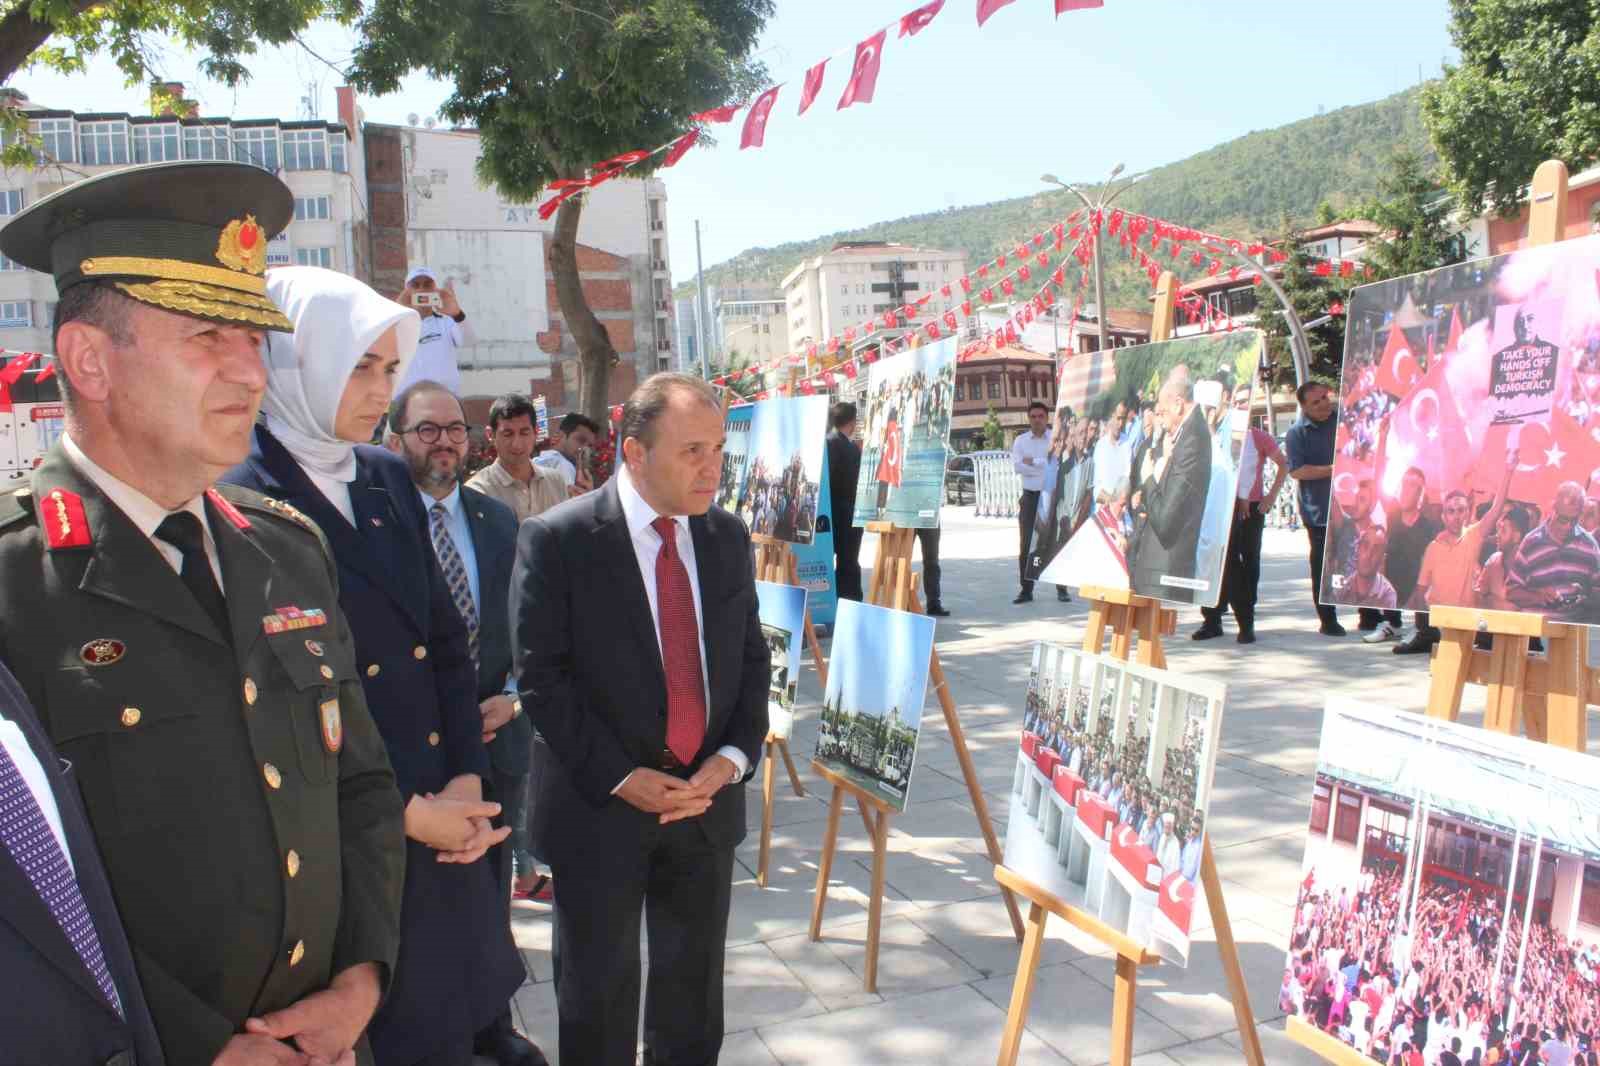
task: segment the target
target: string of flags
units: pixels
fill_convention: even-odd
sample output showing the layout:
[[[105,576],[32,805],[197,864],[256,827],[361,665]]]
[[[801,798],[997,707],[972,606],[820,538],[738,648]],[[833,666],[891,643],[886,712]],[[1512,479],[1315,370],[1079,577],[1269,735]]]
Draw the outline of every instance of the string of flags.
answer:
[[[706,127],[731,123],[740,111],[745,111],[739,141],[741,150],[763,147],[769,122],[785,82],[780,82],[761,91],[751,101],[714,108],[691,116],[692,127],[669,142],[651,149],[632,150],[588,167],[588,177],[555,180],[546,187],[547,198],[536,209],[541,220],[548,220],[566,199],[623,175],[630,169],[663,154],[661,168],[671,168],[699,143]],[[853,52],[849,75],[835,110],[873,102],[889,32],[895,31],[895,40],[914,38],[931,24],[946,6],[946,0],[930,0],[854,44],[839,49],[806,69],[802,78],[796,117],[804,116],[822,93],[829,63]],[[1105,0],[1053,0],[1056,16],[1071,11],[1102,7]],[[976,15],[979,28],[997,11],[1016,0],[977,0]]]
[[[35,371],[34,383],[41,383],[55,376],[57,368],[55,357],[45,353],[21,351],[0,348],[0,358],[10,359],[0,370],[0,413],[11,413],[14,409],[12,388],[21,381],[24,374],[38,366],[42,361],[44,365]]]

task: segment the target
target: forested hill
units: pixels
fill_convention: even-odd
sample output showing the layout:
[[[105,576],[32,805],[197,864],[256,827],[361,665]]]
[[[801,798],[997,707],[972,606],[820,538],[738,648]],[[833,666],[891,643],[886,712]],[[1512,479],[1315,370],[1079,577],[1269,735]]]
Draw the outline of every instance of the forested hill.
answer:
[[[1373,103],[1344,108],[1267,131],[1254,132],[1172,164],[1158,168],[1118,200],[1120,207],[1231,236],[1248,237],[1279,233],[1285,212],[1298,222],[1312,223],[1319,204],[1327,200],[1335,209],[1351,208],[1373,195],[1386,159],[1396,147],[1408,146],[1430,161],[1435,157],[1419,114],[1419,90],[1413,89]],[[706,270],[707,285],[776,283],[803,258],[819,254],[843,239],[885,239],[913,245],[966,251],[968,264],[984,262],[1048,220],[1065,216],[1078,201],[1063,190],[908,217],[768,248],[752,248]],[[1119,256],[1110,256],[1107,299],[1111,305],[1140,306],[1149,284]],[[681,296],[692,292],[693,276],[677,288]]]

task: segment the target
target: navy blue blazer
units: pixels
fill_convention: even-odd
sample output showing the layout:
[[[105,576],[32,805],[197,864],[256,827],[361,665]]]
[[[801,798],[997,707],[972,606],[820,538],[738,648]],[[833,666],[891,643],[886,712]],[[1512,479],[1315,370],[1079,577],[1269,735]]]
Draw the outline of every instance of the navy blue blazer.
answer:
[[[460,489],[465,518],[471,534],[479,578],[479,651],[477,697],[480,702],[505,691],[512,668],[510,608],[511,578],[516,549],[517,521],[514,513],[508,506],[474,489],[464,486]],[[488,746],[490,761],[496,773],[513,778],[528,773],[533,729],[527,715],[520,715],[501,728]]]
[[[68,843],[78,883],[124,1009],[125,1021],[105,1000],[92,976],[25,874],[4,847],[0,847],[0,974],[4,974],[6,990],[0,997],[0,1060],[11,1066],[101,1066],[160,1066],[164,1061],[101,861],[69,766],[56,755],[23,691],[4,664],[0,664],[0,717],[16,723],[46,772]]]

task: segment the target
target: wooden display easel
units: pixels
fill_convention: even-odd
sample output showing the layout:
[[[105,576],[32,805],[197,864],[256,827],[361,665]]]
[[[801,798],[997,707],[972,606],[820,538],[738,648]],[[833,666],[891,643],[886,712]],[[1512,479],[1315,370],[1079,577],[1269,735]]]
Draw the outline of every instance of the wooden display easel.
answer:
[[[1110,1066],[1130,1066],[1132,1059],[1134,1012],[1139,968],[1161,961],[1128,936],[1002,865],[996,872],[997,879],[1028,898],[1032,904],[1002,1039],[997,1066],[1015,1066],[1036,979],[1047,918],[1054,913],[1116,952]],[[1082,586],[1079,593],[1089,604],[1090,612],[1083,643],[1086,653],[1101,654],[1109,637],[1111,657],[1160,669],[1167,667],[1161,636],[1175,632],[1176,611],[1155,599],[1134,594],[1128,589]],[[1201,878],[1239,1030],[1243,1060],[1251,1066],[1264,1066],[1264,1059],[1208,833],[1203,844]],[[1176,285],[1169,271],[1158,282],[1151,340],[1167,340],[1172,329]]]
[[[773,819],[775,784],[775,758],[781,756],[795,794],[802,797],[806,795],[788,746],[787,738],[770,733],[766,737],[762,788],[763,810],[757,876],[757,885],[763,888],[767,886]],[[797,561],[788,543],[765,535],[752,534],[756,580],[798,587]],[[827,684],[827,666],[812,624],[809,605],[804,615],[804,638],[809,649],[824,690]]]
[[[1582,752],[1588,748],[1587,715],[1591,696],[1600,692],[1600,676],[1587,661],[1587,628],[1549,621],[1538,615],[1457,607],[1433,607],[1429,622],[1442,631],[1431,661],[1428,716],[1457,722],[1465,684],[1472,683],[1488,687],[1483,729],[1510,735],[1526,734],[1527,738]],[[1531,187],[1528,246],[1547,245],[1564,239],[1569,172],[1560,160],[1549,160],[1537,167]],[[1312,1024],[1290,1017],[1285,1028],[1290,1038],[1338,1066],[1372,1066],[1373,1061]],[[1547,653],[1542,660],[1528,656],[1531,638],[1542,638]],[[1475,649],[1474,640],[1481,633],[1493,636],[1492,650]]]
[[[863,981],[864,990],[875,993],[887,848],[888,820],[893,812],[887,803],[813,760],[812,769],[833,786],[819,864],[809,936],[818,942],[845,795],[853,795],[874,851]],[[872,605],[923,614],[911,565],[915,530],[883,522],[867,522],[866,530],[880,535],[867,601]],[[998,871],[1003,858],[952,695],[935,646],[931,654],[930,673],[990,857]],[[1011,887],[1002,883],[1002,892],[1017,940],[1023,940],[1023,920]]]

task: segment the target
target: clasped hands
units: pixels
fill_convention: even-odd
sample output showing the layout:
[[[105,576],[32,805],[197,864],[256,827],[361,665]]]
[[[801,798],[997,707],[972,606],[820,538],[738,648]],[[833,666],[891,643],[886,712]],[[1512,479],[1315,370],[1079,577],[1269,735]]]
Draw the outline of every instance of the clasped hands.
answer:
[[[440,792],[414,795],[405,808],[404,819],[406,836],[435,849],[437,861],[444,863],[472,863],[482,858],[489,848],[506,839],[511,831],[508,825],[495,830],[489,820],[501,812],[500,804],[483,801],[481,781],[475,774],[463,774],[451,780]]]
[[[247,1020],[243,1032],[232,1037],[213,1062],[213,1066],[355,1066],[354,1047],[380,1002],[379,970],[375,963],[362,963],[337,974],[326,989],[310,994],[284,1009]]]
[[[616,795],[641,811],[658,815],[660,824],[698,816],[708,810],[716,794],[734,780],[738,767],[725,756],[716,754],[706,759],[691,777],[686,780],[645,767],[636,768],[618,789]]]

